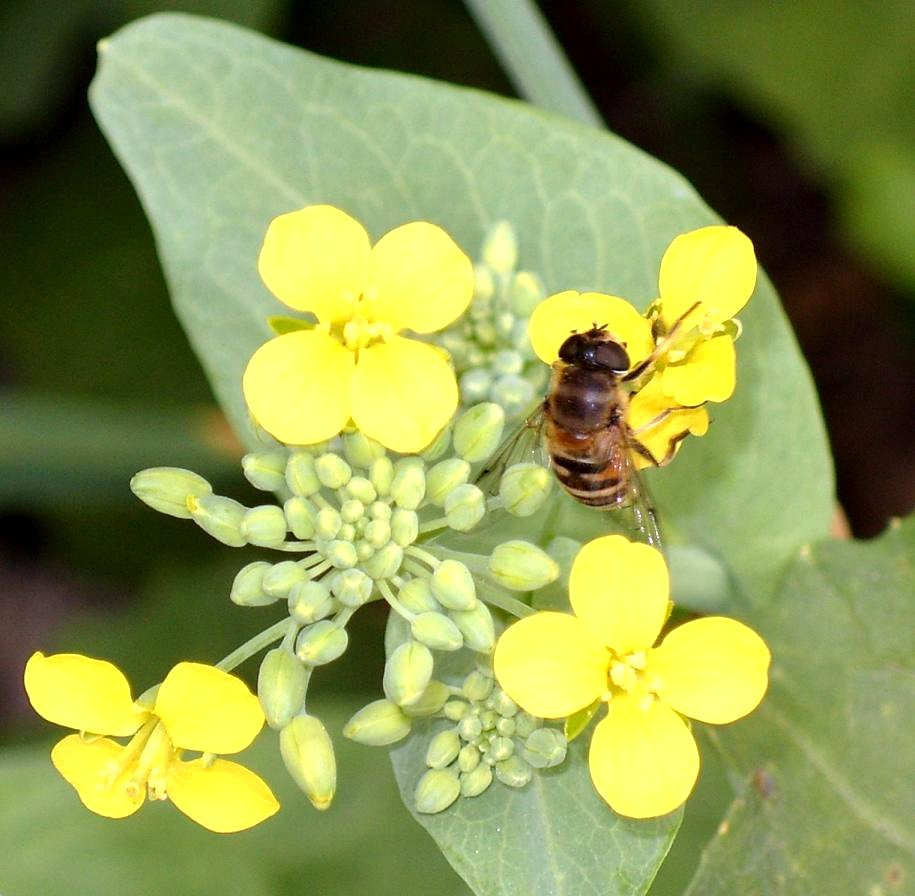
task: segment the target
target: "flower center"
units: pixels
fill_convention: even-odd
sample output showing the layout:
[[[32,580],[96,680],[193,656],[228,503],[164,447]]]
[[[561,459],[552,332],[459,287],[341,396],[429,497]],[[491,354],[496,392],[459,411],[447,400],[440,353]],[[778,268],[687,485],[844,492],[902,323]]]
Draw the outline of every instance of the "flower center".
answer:
[[[627,654],[619,654],[611,650],[607,676],[607,689],[601,698],[607,703],[615,696],[624,694],[640,698],[640,701],[648,705],[656,698],[650,678],[646,673],[647,665],[647,656],[645,651],[638,651]]]
[[[390,324],[375,320],[371,312],[371,291],[358,296],[353,303],[349,319],[331,326],[322,325],[349,350],[356,352],[376,343],[389,340],[394,334],[394,329]]]
[[[122,787],[129,798],[134,801],[141,799],[145,787],[149,800],[166,800],[166,771],[176,752],[163,725],[154,716],[134,736],[117,759],[107,764],[101,771],[101,784],[102,788]]]

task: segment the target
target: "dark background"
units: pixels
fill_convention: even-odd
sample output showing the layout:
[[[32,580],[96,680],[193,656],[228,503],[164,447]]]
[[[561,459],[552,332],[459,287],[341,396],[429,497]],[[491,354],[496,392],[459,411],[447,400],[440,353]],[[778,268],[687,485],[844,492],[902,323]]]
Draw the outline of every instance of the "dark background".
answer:
[[[149,229],[135,196],[89,114],[86,98],[97,39],[142,13],[175,8],[232,19],[313,51],[363,65],[393,68],[511,95],[510,83],[459,0],[325,3],[215,0],[169,4],[128,0],[77,0],[64,4],[7,0],[0,10],[0,579],[0,715],[9,741],[39,729],[21,694],[21,667],[32,649],[80,649],[110,656],[128,671],[161,670],[178,656],[217,655],[251,632],[250,622],[225,601],[232,574],[246,559],[217,546],[190,524],[166,519],[139,505],[126,488],[130,474],[142,467],[169,463],[195,468],[228,491],[246,495],[237,467],[238,451],[171,311]],[[856,536],[872,536],[915,503],[915,381],[914,162],[915,7],[907,3],[862,6],[842,0],[786,4],[550,2],[540,5],[611,129],[681,171],[722,216],[748,233],[780,293],[816,379],[835,452],[839,497]],[[352,667],[339,686],[356,688],[366,672]],[[381,619],[369,615],[362,625],[381,631]]]

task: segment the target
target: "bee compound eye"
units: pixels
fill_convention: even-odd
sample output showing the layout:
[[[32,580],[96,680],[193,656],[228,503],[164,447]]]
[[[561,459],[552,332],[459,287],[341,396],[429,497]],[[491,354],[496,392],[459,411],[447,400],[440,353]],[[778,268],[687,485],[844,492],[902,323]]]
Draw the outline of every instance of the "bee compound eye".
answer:
[[[581,334],[573,333],[561,345],[559,351],[559,358],[568,363],[575,363],[580,360],[582,352],[586,346],[586,342]]]
[[[629,369],[630,363],[628,355],[624,348],[619,343],[612,341],[606,341],[594,347],[593,362],[598,367],[610,370],[616,373],[624,373]]]

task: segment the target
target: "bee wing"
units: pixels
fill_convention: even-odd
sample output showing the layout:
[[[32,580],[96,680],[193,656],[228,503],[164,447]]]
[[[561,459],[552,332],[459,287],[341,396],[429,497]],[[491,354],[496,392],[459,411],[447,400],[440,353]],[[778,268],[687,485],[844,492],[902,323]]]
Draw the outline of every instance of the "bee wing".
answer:
[[[662,550],[662,541],[658,521],[649,490],[635,467],[632,458],[633,447],[624,433],[620,432],[620,438],[609,462],[614,468],[618,480],[626,483],[626,487],[618,492],[615,503],[611,508],[616,509],[625,520],[624,525],[636,539]]]
[[[494,496],[498,494],[502,476],[507,468],[517,463],[528,462],[550,467],[543,448],[544,413],[542,403],[511,433],[505,438],[493,456],[478,473],[474,482],[486,495]]]

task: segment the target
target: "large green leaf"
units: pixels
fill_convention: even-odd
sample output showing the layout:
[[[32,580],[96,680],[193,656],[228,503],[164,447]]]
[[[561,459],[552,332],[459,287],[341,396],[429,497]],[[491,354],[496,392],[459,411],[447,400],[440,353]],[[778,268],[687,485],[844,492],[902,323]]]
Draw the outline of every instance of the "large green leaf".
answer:
[[[915,850],[915,644],[912,619],[915,590],[915,518],[870,543],[831,542],[803,552],[789,574],[779,597],[753,621],[774,651],[770,692],[760,709],[749,719],[716,732],[714,738],[731,770],[743,785],[718,834],[707,848],[688,893],[697,896],[807,896],[812,893],[900,894],[911,890]]]

